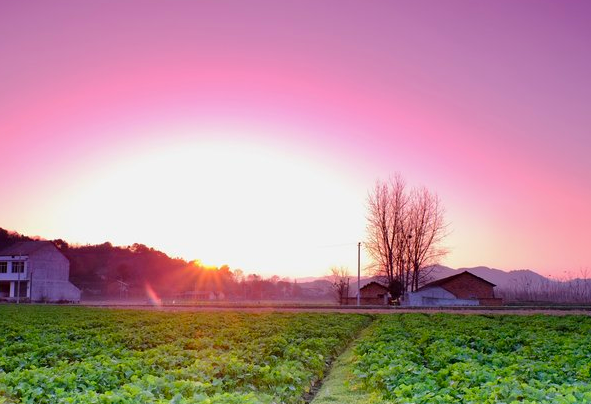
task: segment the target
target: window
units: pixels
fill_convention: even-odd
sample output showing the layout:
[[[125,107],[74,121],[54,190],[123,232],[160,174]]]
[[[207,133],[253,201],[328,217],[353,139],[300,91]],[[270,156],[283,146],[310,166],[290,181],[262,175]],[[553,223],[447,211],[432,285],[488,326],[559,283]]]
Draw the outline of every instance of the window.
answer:
[[[16,261],[12,262],[12,273],[24,273],[24,262],[22,261]]]
[[[8,265],[8,263],[6,262],[0,262],[0,273],[7,273]]]

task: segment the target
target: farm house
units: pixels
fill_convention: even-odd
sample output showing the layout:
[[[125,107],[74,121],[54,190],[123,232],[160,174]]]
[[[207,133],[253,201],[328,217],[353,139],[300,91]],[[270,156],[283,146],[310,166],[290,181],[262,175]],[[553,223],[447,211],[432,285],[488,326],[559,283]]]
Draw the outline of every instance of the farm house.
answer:
[[[360,305],[387,305],[389,300],[389,293],[387,287],[375,281],[371,281],[360,288]],[[348,305],[357,305],[357,294],[356,292],[354,296],[350,295],[347,300]]]
[[[69,261],[57,248],[54,244],[48,241],[24,241],[0,250],[0,299],[13,300],[50,301],[68,301],[79,302],[81,291],[69,281]]]
[[[407,293],[401,301],[401,305],[406,306],[497,306],[502,305],[502,299],[494,297],[494,288],[496,285],[465,270],[464,272],[429,283],[423,286],[414,292]]]

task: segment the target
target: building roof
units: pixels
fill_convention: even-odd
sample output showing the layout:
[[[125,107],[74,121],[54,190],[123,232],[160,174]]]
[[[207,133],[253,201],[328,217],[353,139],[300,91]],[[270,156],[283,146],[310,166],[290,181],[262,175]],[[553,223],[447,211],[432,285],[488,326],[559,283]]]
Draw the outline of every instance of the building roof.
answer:
[[[47,241],[21,241],[23,242],[18,242],[10,246],[0,250],[0,256],[8,256],[29,255],[40,249],[49,245],[54,246],[53,242]]]
[[[426,284],[417,290],[420,290],[431,287],[442,286],[455,279],[466,274],[467,274],[473,277],[494,287],[496,286],[496,285],[480,277],[475,275],[468,271],[463,271],[461,273],[444,278]]]
[[[387,287],[375,281],[372,281],[368,283],[367,284],[360,288],[360,290],[367,288],[373,284],[378,285],[380,287],[381,287],[386,290],[388,289]]]

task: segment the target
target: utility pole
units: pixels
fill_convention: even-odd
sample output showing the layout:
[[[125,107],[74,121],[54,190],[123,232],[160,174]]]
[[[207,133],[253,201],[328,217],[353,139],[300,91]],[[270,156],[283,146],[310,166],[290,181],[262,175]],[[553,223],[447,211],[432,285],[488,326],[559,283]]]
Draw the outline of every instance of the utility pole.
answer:
[[[20,302],[20,282],[21,264],[22,254],[20,254],[19,257],[19,259],[17,267],[17,296],[16,303],[19,304]],[[13,268],[14,266],[14,260],[13,262]],[[24,268],[24,264],[22,264],[23,266]]]
[[[346,294],[346,300],[345,304],[348,305],[349,305],[349,283],[350,279],[348,275],[347,277],[347,281]]]
[[[32,294],[33,290],[32,287],[33,269],[29,267],[27,268],[27,272],[28,274],[30,279],[29,280],[28,285],[29,295],[28,293],[29,302],[32,302]]]
[[[360,306],[360,252],[361,242],[359,242],[358,245],[358,279],[357,302],[357,306]]]

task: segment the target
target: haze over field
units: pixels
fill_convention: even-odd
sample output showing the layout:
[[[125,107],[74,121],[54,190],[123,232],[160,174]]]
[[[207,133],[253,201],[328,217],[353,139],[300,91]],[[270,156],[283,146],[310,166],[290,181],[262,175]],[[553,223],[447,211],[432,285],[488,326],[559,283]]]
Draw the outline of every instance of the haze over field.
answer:
[[[591,76],[591,3],[583,1],[418,2],[414,1],[208,2],[105,1],[100,3],[61,1],[1,2],[0,7],[0,126],[0,227],[73,243],[129,245],[140,242],[184,259],[265,274],[295,277],[324,275],[333,264],[357,268],[357,242],[365,239],[367,193],[376,181],[399,171],[410,185],[424,185],[439,195],[447,210],[450,234],[445,243],[451,252],[441,263],[453,268],[483,265],[507,270],[529,268],[553,277],[591,267],[591,248],[588,235],[591,224],[591,135]]]

